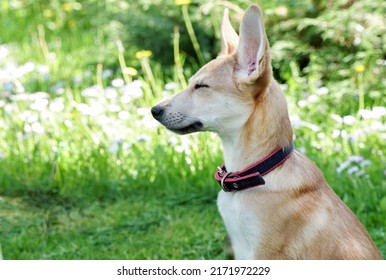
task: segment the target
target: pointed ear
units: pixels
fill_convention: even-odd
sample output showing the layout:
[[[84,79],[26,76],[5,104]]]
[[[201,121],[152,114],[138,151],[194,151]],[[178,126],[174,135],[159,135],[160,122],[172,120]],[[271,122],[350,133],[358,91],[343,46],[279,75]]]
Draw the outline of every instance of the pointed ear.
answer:
[[[228,55],[233,53],[237,48],[239,38],[236,32],[232,26],[229,19],[228,12],[229,14],[228,9],[225,9],[224,12],[221,27],[221,52],[219,53],[223,54]]]
[[[239,66],[237,77],[238,83],[252,84],[256,82],[265,67],[263,59],[266,51],[267,40],[264,23],[261,11],[259,7],[255,5],[251,5],[246,12],[240,26],[240,39],[237,51],[237,59]]]

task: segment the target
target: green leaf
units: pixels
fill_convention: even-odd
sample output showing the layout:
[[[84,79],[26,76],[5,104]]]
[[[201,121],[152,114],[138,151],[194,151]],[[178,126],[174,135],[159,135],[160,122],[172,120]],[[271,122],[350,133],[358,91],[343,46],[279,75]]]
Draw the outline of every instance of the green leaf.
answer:
[[[382,211],[386,211],[386,196],[385,196],[381,199],[380,203],[380,206]]]

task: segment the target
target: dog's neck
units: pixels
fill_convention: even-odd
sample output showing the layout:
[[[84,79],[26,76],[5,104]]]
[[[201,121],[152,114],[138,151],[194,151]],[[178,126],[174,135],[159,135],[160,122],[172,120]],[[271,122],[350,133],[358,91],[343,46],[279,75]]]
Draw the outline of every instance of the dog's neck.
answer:
[[[256,104],[255,108],[245,123],[240,129],[236,129],[226,135],[219,135],[222,141],[225,166],[229,172],[234,172],[242,170],[251,165],[264,158],[274,150],[280,147],[288,147],[292,140],[292,129],[289,118],[285,98],[279,86],[276,81],[272,79],[265,93]]]

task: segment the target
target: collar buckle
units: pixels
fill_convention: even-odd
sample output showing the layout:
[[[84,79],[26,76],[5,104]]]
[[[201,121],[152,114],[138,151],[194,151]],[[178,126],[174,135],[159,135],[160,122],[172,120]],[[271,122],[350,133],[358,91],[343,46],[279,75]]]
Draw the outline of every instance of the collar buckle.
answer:
[[[223,190],[227,192],[239,191],[253,187],[265,184],[265,179],[262,177],[283,163],[292,153],[294,149],[292,144],[285,149],[279,148],[260,161],[253,165],[241,171],[235,172],[227,172],[225,165],[219,166],[215,174],[215,178],[218,182]]]
[[[223,173],[226,171],[221,170],[222,173],[219,172],[219,174],[222,178],[220,184],[222,188],[225,192],[229,192],[230,191],[226,186],[226,184],[224,184],[225,179],[231,174],[227,172],[223,175]]]

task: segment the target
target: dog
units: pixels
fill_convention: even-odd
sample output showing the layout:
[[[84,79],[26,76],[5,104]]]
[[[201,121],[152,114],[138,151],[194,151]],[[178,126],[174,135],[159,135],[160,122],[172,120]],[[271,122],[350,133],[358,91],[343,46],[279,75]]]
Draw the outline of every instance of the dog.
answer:
[[[168,129],[179,134],[184,134],[202,131],[212,131],[218,134],[222,142],[225,164],[215,172],[215,177],[222,188],[218,196],[217,204],[229,236],[236,259],[383,259],[368,233],[353,213],[332,190],[325,180],[320,170],[305,156],[294,149],[292,143],[293,134],[284,94],[273,76],[269,44],[266,34],[262,13],[258,5],[251,5],[244,14],[238,35],[230,23],[227,10],[224,11],[221,27],[221,51],[218,57],[206,64],[190,79],[188,87],[170,99],[160,103],[151,109],[152,116]]]

